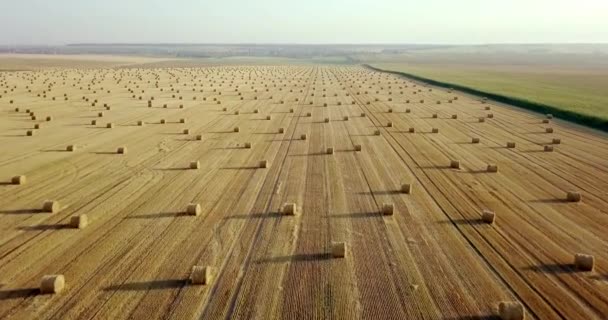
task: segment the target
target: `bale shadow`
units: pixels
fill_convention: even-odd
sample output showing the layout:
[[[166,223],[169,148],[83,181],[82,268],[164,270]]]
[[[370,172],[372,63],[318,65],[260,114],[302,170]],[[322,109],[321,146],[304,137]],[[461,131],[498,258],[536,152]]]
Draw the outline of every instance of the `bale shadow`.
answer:
[[[442,224],[446,224],[465,225],[492,225],[487,223],[480,219],[468,219],[463,218],[459,219],[453,219],[446,221],[442,221],[438,223]]]
[[[103,155],[115,155],[119,153],[117,152],[91,152],[92,154]]]
[[[223,167],[219,169],[221,170],[249,170],[264,169],[257,166],[236,166],[234,167]]]
[[[21,299],[29,297],[35,295],[39,294],[40,292],[39,288],[25,288],[23,289],[4,290],[0,291],[0,301],[3,300]]]
[[[312,152],[314,153],[302,154],[291,154],[287,156],[301,157],[312,156],[330,155],[331,155],[324,152]]]
[[[429,166],[418,166],[418,169],[427,170],[442,170],[453,169],[448,165],[441,166],[439,165],[431,165]]]
[[[339,218],[337,219],[344,218],[348,219],[355,218],[365,218],[382,217],[382,214],[379,212],[362,212],[358,213],[338,214],[331,214],[327,216],[330,218]]]
[[[165,212],[161,213],[144,214],[138,215],[133,215],[125,217],[125,219],[153,219],[166,218],[175,217],[188,216],[188,214],[184,212]]]
[[[501,319],[500,316],[492,315],[482,315],[476,316],[468,315],[466,316],[459,316],[455,317],[445,318],[445,320],[499,320]]]
[[[32,214],[41,213],[44,211],[40,209],[17,209],[15,210],[2,210],[1,209],[0,214]]]
[[[542,199],[532,200],[528,201],[531,203],[535,203],[554,204],[566,204],[570,202],[565,199],[554,198],[550,199]]]
[[[557,274],[564,274],[575,273],[580,272],[576,268],[574,264],[570,263],[562,264],[556,263],[554,264],[544,264],[533,266],[527,267],[523,270],[533,271],[538,273]]]
[[[30,226],[20,227],[16,228],[19,230],[28,231],[40,231],[57,230],[68,229],[71,227],[67,224],[42,224],[40,225]]]
[[[382,191],[358,192],[355,194],[362,195],[395,195],[400,194],[402,193],[398,190],[384,190],[386,191]]]
[[[283,216],[280,212],[272,212],[268,213],[259,213],[253,214],[231,215],[224,218],[226,220],[250,219],[272,219],[279,218]]]
[[[69,152],[65,149],[48,149],[46,150],[40,150],[40,152]]]
[[[103,288],[104,291],[143,291],[154,290],[173,289],[180,288],[188,284],[190,280],[176,279],[170,279],[166,280],[158,280],[137,282],[133,282],[110,286]]]
[[[310,254],[297,254],[284,256],[280,256],[260,259],[254,262],[262,264],[269,263],[275,263],[298,262],[303,262],[318,261],[329,260],[333,257],[328,253],[314,253]]]

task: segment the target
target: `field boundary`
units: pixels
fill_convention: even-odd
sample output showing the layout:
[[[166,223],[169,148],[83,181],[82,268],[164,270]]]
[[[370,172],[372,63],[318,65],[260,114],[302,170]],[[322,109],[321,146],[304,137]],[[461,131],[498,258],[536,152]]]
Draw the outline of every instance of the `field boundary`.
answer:
[[[550,105],[529,101],[525,99],[512,97],[508,96],[480,90],[470,87],[447,82],[439,81],[405,72],[381,69],[367,64],[361,64],[365,67],[375,71],[394,74],[406,77],[418,81],[440,87],[453,89],[473,95],[490,99],[494,101],[536,112],[545,114],[550,113],[554,116],[561,119],[603,131],[608,133],[608,120],[601,118],[567,110]]]

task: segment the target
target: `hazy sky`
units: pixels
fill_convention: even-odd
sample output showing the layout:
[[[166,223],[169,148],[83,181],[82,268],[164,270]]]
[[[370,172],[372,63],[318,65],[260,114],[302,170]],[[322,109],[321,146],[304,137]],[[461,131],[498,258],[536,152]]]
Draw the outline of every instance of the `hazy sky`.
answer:
[[[0,0],[0,44],[62,44],[79,42],[184,43],[447,43],[608,42],[608,0],[297,0],[260,0],[256,1],[238,0],[173,0]]]

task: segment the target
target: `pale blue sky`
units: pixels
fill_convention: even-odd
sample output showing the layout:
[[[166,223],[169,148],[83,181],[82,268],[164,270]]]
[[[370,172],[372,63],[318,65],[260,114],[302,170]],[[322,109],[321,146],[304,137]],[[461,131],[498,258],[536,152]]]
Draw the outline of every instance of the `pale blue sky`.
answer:
[[[350,0],[303,0],[299,1],[279,0],[214,0],[210,1],[182,0],[169,1],[145,0],[0,0],[0,44],[62,44],[79,42],[148,43],[154,42],[177,43],[420,43],[475,43],[608,42],[608,0]]]

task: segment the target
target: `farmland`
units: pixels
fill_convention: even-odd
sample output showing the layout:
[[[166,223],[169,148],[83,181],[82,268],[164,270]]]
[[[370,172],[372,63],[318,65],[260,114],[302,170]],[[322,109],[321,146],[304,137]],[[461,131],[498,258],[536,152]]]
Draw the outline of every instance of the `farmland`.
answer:
[[[65,68],[0,73],[0,319],[152,319],[163,318],[186,319],[479,319],[498,315],[499,301],[514,301],[525,308],[528,319],[603,319],[608,312],[608,136],[604,133],[448,90],[430,87],[356,65],[257,65],[193,67]],[[64,275],[66,289],[53,295],[39,292],[43,275]],[[595,257],[593,271],[583,270],[574,261],[577,252]],[[210,272],[202,285],[190,278],[194,265]],[[74,226],[71,218],[87,216],[88,226]],[[45,200],[57,201],[57,211],[43,210]],[[345,243],[344,257],[335,251],[334,243]],[[20,175],[27,177],[20,185],[12,178]]]

